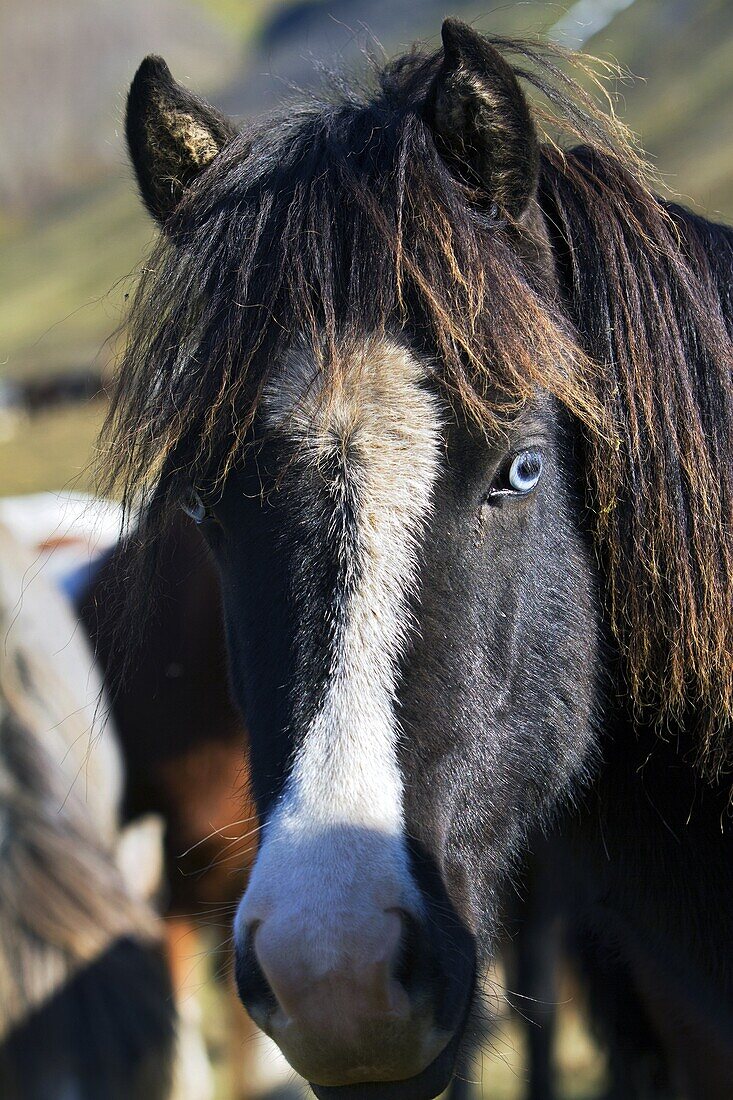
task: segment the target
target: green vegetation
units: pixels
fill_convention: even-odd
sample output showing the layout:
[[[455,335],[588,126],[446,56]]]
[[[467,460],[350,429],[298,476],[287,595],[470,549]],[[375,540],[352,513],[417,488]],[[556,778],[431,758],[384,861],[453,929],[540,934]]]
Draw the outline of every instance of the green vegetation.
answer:
[[[588,50],[616,57],[640,79],[621,88],[622,100],[619,108],[629,125],[640,135],[668,187],[688,205],[723,220],[733,220],[733,9],[727,0],[665,4],[649,0],[639,0],[618,16],[603,35],[588,44]]]

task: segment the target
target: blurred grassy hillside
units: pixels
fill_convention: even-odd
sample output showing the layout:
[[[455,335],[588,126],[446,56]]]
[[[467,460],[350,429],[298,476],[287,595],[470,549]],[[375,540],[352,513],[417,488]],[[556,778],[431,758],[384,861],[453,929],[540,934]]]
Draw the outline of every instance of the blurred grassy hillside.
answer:
[[[115,333],[123,321],[126,297],[154,232],[137,199],[121,141],[120,126],[124,89],[143,52],[164,52],[178,76],[230,108],[243,113],[283,95],[282,78],[317,79],[311,55],[318,56],[318,25],[371,26],[388,52],[405,47],[410,36],[436,40],[444,5],[425,0],[418,5],[385,0],[151,0],[128,10],[138,23],[135,34],[89,36],[108,61],[98,95],[106,99],[97,145],[102,154],[95,165],[80,154],[60,171],[61,183],[26,209],[5,201],[0,208],[0,377],[25,378],[87,367],[105,370],[114,359]],[[488,5],[457,0],[447,8],[489,31],[530,36],[547,33],[599,55],[617,59],[639,79],[619,86],[618,110],[640,136],[667,184],[686,201],[713,215],[733,220],[733,4],[728,0],[627,0],[585,0],[571,5],[542,2],[502,3],[486,14]],[[29,479],[16,474],[33,439],[32,428],[0,449],[0,492],[21,484],[61,484],[80,466],[91,432],[80,430],[75,460]],[[63,67],[90,66],[90,50],[78,54],[62,44],[42,86],[49,103],[65,87]],[[124,9],[108,0],[72,0],[65,13],[92,2],[91,11],[124,20]],[[28,0],[36,20],[55,7],[54,0]],[[38,95],[36,86],[20,79],[15,97]],[[100,111],[79,119],[79,131],[99,124]],[[6,96],[2,107],[8,118],[22,107]],[[4,11],[23,7],[24,0],[5,0]],[[149,10],[157,14],[148,28],[140,14]]]

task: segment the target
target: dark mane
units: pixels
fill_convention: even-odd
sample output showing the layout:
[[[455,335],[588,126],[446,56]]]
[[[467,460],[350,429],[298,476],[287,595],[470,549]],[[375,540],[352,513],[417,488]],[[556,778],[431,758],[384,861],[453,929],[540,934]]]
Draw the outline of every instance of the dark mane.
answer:
[[[146,267],[131,314],[128,344],[106,431],[106,486],[119,483],[130,509],[144,501],[142,525],[164,523],[184,475],[217,480],[238,457],[269,370],[295,338],[312,341],[326,379],[338,377],[340,349],[360,333],[401,332],[409,325],[411,339],[437,352],[435,367],[447,394],[492,431],[539,387],[555,395],[584,425],[590,444],[589,486],[614,625],[637,703],[671,719],[690,707],[701,715],[700,745],[710,768],[724,764],[727,747],[719,735],[733,714],[730,619],[733,554],[730,537],[733,492],[729,454],[731,419],[731,233],[657,200],[621,129],[560,69],[558,52],[492,38],[493,45],[522,58],[519,72],[543,95],[554,130],[585,145],[566,153],[549,140],[542,147],[541,203],[552,234],[564,300],[555,300],[537,276],[544,244],[531,227],[503,222],[450,173],[437,151],[422,111],[440,55],[409,54],[384,68],[372,93],[346,88],[330,100],[309,102],[251,127],[230,143],[185,195]]]
[[[637,704],[655,708],[662,719],[696,715],[703,758],[714,769],[725,764],[731,747],[722,739],[733,708],[731,609],[733,605],[733,470],[731,460],[733,337],[733,231],[660,201],[606,155],[590,148],[578,148],[562,159],[548,151],[544,159],[543,202],[554,233],[570,311],[583,348],[603,369],[597,376],[598,394],[619,435],[611,448],[604,437],[591,434],[592,480],[598,544],[606,575],[613,627],[626,658],[632,691]]]

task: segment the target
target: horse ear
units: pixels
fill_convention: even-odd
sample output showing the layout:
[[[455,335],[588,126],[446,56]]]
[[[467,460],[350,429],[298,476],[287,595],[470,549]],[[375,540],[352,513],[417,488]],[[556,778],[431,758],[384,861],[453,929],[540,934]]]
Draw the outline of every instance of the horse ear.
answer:
[[[233,124],[211,106],[176,83],[165,61],[161,57],[149,56],[141,64],[132,83],[127,99],[126,126],[127,143],[143,200],[154,217],[163,225],[180,200],[185,190],[237,132]]]
[[[539,146],[528,103],[512,68],[497,50],[481,35],[459,20],[447,18],[442,25],[443,60],[430,88],[426,105],[426,118],[433,132],[438,150],[454,172],[465,182],[480,189],[502,211],[516,220],[525,210],[536,191],[539,168]]]

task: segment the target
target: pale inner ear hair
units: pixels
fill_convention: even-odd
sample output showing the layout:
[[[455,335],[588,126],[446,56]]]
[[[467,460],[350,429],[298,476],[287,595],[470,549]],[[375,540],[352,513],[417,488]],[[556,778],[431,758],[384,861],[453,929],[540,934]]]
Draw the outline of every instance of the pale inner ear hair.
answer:
[[[198,166],[202,167],[209,163],[218,153],[219,147],[211,132],[191,115],[177,111],[164,111],[161,116],[164,125],[171,138],[177,145],[185,148],[191,160]]]
[[[161,104],[158,114],[149,117],[146,126],[150,148],[157,148],[160,155],[170,162],[175,162],[176,172],[171,167],[171,174],[175,179],[183,166],[202,168],[212,161],[219,151],[220,147],[210,130],[190,113]]]

